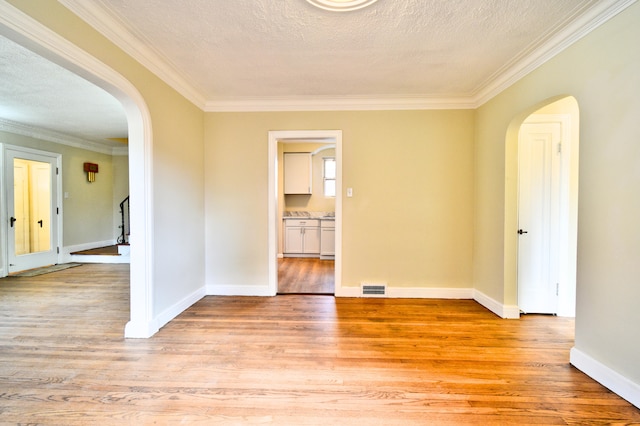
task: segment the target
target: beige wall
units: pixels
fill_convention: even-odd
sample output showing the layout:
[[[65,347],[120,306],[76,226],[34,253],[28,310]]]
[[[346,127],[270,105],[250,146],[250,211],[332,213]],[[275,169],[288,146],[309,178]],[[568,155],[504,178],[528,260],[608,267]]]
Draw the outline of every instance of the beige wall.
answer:
[[[113,226],[114,221],[113,214],[114,207],[113,202],[114,186],[115,180],[112,156],[24,136],[0,131],[0,143],[30,148],[55,153],[62,155],[62,191],[68,194],[68,198],[63,198],[63,236],[62,241],[63,247],[72,246],[115,239],[117,231]],[[88,182],[86,174],[82,169],[85,162],[98,163],[99,171],[96,175],[96,181],[92,183]]]
[[[143,98],[151,114],[153,204],[152,208],[153,230],[151,238],[153,247],[153,303],[152,310],[155,318],[169,309],[204,286],[204,244],[203,235],[204,199],[203,127],[204,113],[198,108],[72,13],[55,0],[44,0],[31,2],[8,0],[12,4],[113,69],[134,85]],[[144,201],[132,199],[132,204]],[[130,143],[140,143],[130,139]]]
[[[53,0],[33,2],[9,1],[113,68],[134,84],[148,104],[153,125],[154,310],[157,314],[203,285],[205,264],[207,283],[214,285],[266,285],[268,272],[267,245],[267,134],[268,130],[343,129],[344,187],[354,188],[354,197],[343,201],[343,284],[349,286],[364,280],[387,281],[391,286],[471,287],[507,305],[515,301],[513,235],[515,229],[516,147],[509,142],[522,119],[550,100],[573,94],[580,108],[581,136],[576,347],[636,383],[640,383],[640,343],[634,330],[640,318],[635,302],[640,299],[640,288],[637,284],[640,241],[637,237],[640,212],[638,153],[640,102],[640,52],[635,41],[640,40],[640,7],[637,3],[475,111],[427,111],[302,113],[204,113]]]
[[[206,202],[207,280],[210,285],[266,285],[268,276],[268,157],[268,131],[275,130],[343,130],[343,188],[353,187],[354,198],[343,198],[343,286],[359,286],[362,281],[387,282],[390,286],[471,288],[473,200],[473,110],[451,111],[304,112],[296,113],[207,113],[205,120]]]
[[[640,383],[640,341],[635,336],[635,325],[640,323],[640,312],[635,304],[640,298],[638,262],[640,247],[638,218],[640,214],[638,152],[640,104],[640,51],[632,40],[640,40],[640,3],[632,6],[490,101],[477,110],[475,176],[476,188],[474,256],[474,282],[477,289],[506,304],[514,303],[515,287],[513,283],[515,219],[517,208],[515,204],[517,165],[510,124],[516,124],[549,100],[562,95],[571,95],[576,98],[580,112],[580,148],[577,285],[576,348],[601,363],[636,383]]]

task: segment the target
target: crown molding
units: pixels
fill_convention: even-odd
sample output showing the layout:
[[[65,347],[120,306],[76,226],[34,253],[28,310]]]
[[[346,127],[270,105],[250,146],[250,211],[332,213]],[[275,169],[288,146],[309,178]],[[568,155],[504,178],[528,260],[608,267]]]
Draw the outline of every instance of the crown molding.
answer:
[[[112,147],[95,141],[87,140],[55,131],[40,128],[23,124],[0,118],[0,131],[30,137],[72,147],[114,156],[128,155],[128,147]]]
[[[579,40],[636,2],[638,0],[603,0],[588,9],[567,26],[519,60],[512,64],[508,64],[496,73],[482,88],[478,90],[473,103],[477,108],[482,105],[554,57]]]
[[[137,38],[104,8],[79,0],[57,0],[89,24],[205,112],[307,111],[387,110],[472,109],[479,107],[539,67],[638,0],[601,0],[578,16],[574,21],[539,45],[525,51],[512,62],[506,64],[471,94],[447,97],[412,96],[315,97],[278,97],[234,98],[206,100],[193,86],[188,83],[169,62]]]
[[[207,102],[204,109],[205,112],[249,112],[272,111],[356,111],[379,110],[420,110],[443,109],[472,109],[476,106],[471,98],[457,97],[440,98],[424,96],[408,97],[410,96],[386,97],[365,96],[355,97],[319,97],[315,96],[310,98],[294,97],[274,97],[216,100]]]
[[[64,6],[83,20],[140,63],[200,109],[204,109],[205,99],[195,87],[191,84],[161,55],[134,35],[116,18],[104,8],[93,2],[88,2],[81,0],[57,0]]]

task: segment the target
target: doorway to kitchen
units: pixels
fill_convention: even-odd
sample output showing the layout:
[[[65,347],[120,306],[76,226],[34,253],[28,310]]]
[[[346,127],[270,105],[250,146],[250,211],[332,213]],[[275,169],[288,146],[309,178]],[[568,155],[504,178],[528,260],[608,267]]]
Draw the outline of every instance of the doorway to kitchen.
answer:
[[[341,267],[341,239],[342,232],[341,207],[342,177],[341,168],[342,132],[333,130],[327,131],[269,131],[269,294],[339,294],[341,289],[340,275]],[[290,178],[297,176],[293,185]]]

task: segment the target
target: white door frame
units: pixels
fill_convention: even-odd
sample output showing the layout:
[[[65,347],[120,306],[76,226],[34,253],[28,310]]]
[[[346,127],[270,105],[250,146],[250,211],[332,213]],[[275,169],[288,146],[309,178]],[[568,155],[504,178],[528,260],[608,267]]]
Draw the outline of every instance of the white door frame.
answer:
[[[559,282],[559,289],[557,314],[560,316],[575,317],[575,306],[576,284],[575,273],[576,265],[570,265],[569,256],[571,245],[575,246],[577,241],[571,241],[569,237],[572,233],[570,232],[571,222],[570,214],[571,192],[571,169],[572,165],[571,158],[571,151],[577,147],[572,146],[571,119],[571,114],[537,114],[533,113],[522,123],[561,123],[562,128],[561,135],[561,146],[562,152],[560,170],[560,213]]]
[[[7,208],[8,207],[7,196],[8,191],[6,173],[12,172],[6,168],[5,160],[7,156],[6,152],[9,150],[27,154],[32,154],[51,158],[55,160],[57,170],[53,184],[55,185],[54,192],[55,199],[53,203],[58,208],[58,214],[52,211],[51,215],[55,217],[53,224],[55,226],[54,239],[51,243],[53,247],[51,248],[57,250],[56,257],[56,263],[60,263],[60,249],[62,246],[63,224],[62,193],[62,154],[18,146],[0,143],[0,161],[0,183],[1,181],[0,189],[1,193],[0,197],[2,208],[0,212],[0,220],[3,225],[0,230],[0,241],[2,241],[2,269],[0,269],[0,276],[6,276],[9,272],[9,252],[8,224],[9,220]]]
[[[269,296],[275,296],[277,292],[278,278],[278,236],[279,232],[278,201],[278,143],[290,141],[302,142],[330,143],[335,144],[336,156],[336,189],[335,212],[335,296],[343,295],[341,283],[342,231],[342,130],[287,130],[285,131],[269,131],[268,136],[268,159],[269,163],[268,184],[268,242],[269,246],[268,251],[269,272],[268,291]]]

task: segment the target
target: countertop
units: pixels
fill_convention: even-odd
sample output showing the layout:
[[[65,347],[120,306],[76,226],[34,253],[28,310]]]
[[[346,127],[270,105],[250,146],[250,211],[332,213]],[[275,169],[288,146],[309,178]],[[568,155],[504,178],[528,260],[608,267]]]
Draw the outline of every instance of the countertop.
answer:
[[[335,212],[315,212],[297,211],[292,212],[283,212],[283,220],[292,219],[308,219],[329,220],[335,220]]]

